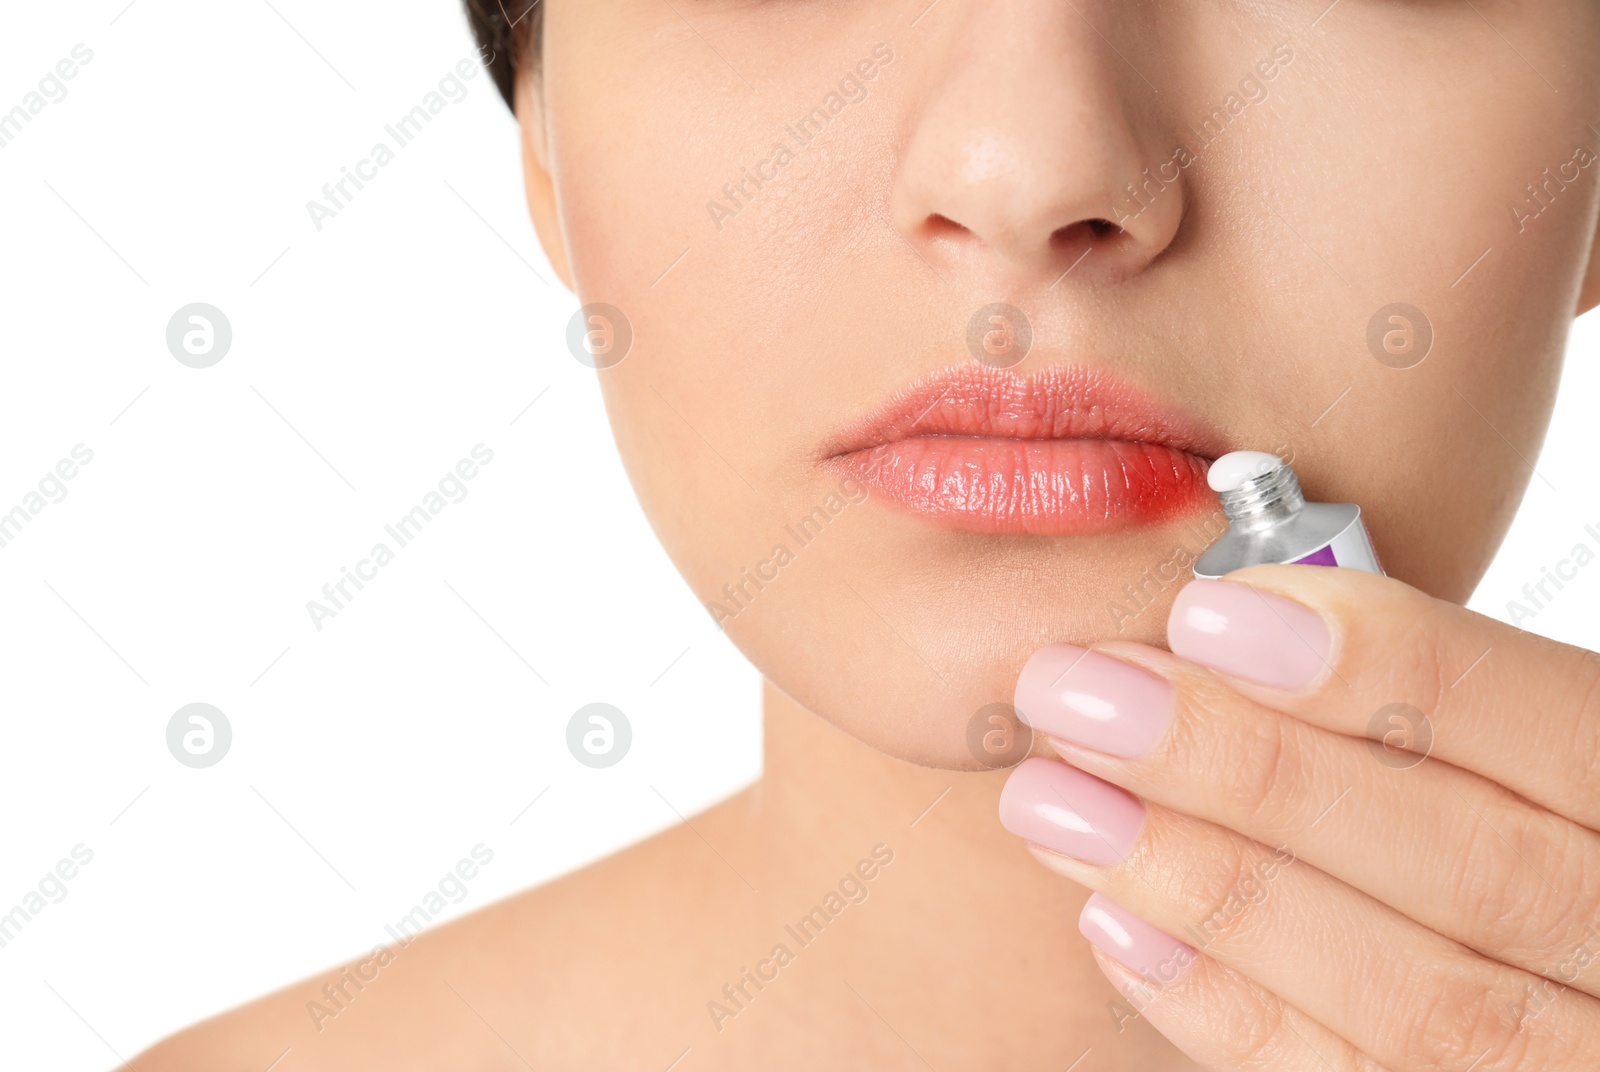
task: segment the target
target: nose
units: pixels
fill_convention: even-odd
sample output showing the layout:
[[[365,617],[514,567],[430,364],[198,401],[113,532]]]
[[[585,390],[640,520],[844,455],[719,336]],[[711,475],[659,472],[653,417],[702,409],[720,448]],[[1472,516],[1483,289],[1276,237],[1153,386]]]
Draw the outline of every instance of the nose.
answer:
[[[1162,137],[1155,91],[1126,55],[1134,41],[1118,33],[1115,5],[1099,0],[1009,0],[945,6],[930,34],[929,62],[916,65],[921,106],[911,123],[890,197],[890,214],[897,229],[931,264],[1006,285],[1059,282],[1069,271],[1078,280],[1121,282],[1141,272],[1172,243],[1184,213],[1184,178],[1170,133]]]

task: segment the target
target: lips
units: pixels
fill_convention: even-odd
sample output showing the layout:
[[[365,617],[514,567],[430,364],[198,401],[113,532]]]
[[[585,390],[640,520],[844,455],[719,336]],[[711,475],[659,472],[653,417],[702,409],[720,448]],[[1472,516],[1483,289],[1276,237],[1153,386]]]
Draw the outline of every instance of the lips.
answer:
[[[1053,535],[1093,534],[1162,521],[1214,500],[1204,481],[1209,462],[1228,448],[1219,433],[1098,370],[1059,365],[1028,376],[973,363],[926,377],[850,427],[824,451],[829,465],[841,467],[889,502],[947,527],[986,533]]]

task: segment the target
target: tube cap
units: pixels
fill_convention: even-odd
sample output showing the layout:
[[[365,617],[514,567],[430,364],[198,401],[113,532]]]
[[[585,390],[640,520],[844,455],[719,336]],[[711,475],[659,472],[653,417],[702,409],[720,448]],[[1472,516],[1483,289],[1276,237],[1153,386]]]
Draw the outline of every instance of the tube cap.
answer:
[[[1218,458],[1209,468],[1207,478],[1209,486],[1218,493],[1234,491],[1247,480],[1261,477],[1284,466],[1283,460],[1272,454],[1258,451],[1235,451]]]

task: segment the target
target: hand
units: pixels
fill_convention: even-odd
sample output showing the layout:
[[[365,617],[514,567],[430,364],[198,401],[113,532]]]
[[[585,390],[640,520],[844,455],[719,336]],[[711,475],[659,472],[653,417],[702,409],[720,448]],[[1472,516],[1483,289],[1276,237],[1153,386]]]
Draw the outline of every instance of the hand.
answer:
[[[1001,796],[1001,819],[1049,867],[1095,890],[1079,921],[1102,969],[1125,997],[1110,1007],[1120,1022],[1142,1015],[1196,1061],[1215,1070],[1561,1072],[1600,1066],[1600,656],[1511,628],[1382,576],[1327,567],[1269,565],[1184,587],[1167,625],[1171,653],[1139,644],[1051,645],[1030,658],[1016,686],[1019,713],[1070,765],[1033,757],[1013,771]]]

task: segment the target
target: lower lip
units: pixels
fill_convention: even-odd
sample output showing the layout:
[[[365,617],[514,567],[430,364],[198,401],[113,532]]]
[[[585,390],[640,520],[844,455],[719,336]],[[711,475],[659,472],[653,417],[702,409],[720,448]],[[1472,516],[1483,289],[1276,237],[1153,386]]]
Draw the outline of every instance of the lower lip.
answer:
[[[840,456],[836,460],[874,492],[910,511],[951,528],[995,534],[1070,535],[1093,534],[1162,521],[1191,510],[1207,500],[1205,458],[1153,443],[1099,439],[1028,439],[947,435],[915,436]]]

